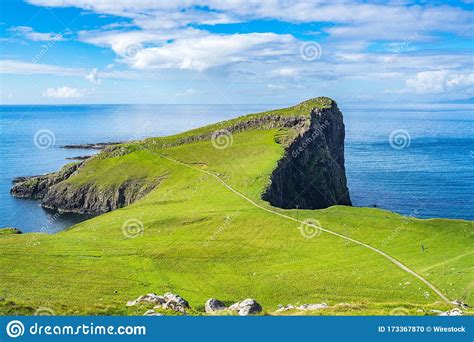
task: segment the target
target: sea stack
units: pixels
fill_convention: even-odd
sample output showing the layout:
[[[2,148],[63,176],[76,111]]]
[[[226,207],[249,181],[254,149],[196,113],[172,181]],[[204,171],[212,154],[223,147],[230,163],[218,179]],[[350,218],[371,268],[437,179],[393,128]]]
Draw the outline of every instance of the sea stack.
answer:
[[[271,175],[271,182],[263,194],[263,199],[267,201],[274,206],[287,209],[293,208],[308,209],[317,209],[326,208],[333,205],[351,205],[344,165],[344,146],[345,130],[342,113],[338,108],[336,102],[332,101],[331,105],[327,108],[315,108],[311,110],[311,119],[309,125],[290,145],[286,150],[284,155]]]

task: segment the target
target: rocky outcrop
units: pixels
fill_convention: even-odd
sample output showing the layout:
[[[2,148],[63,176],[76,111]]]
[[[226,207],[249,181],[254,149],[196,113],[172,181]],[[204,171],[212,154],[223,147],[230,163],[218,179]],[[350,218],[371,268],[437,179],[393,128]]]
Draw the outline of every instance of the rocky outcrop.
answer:
[[[125,142],[109,142],[107,143],[96,143],[82,144],[70,145],[66,145],[60,146],[60,148],[69,149],[96,149],[100,150],[110,146],[122,144]]]
[[[96,215],[111,211],[128,205],[138,200],[155,188],[163,178],[159,177],[152,181],[141,179],[128,180],[117,186],[113,187],[100,187],[92,183],[80,184],[65,181],[72,176],[83,166],[84,162],[67,164],[58,172],[39,176],[25,177],[19,177],[14,180],[14,184],[10,192],[15,197],[35,199],[40,199],[42,207],[60,212],[78,213],[83,214]]]
[[[329,307],[326,303],[318,303],[316,304],[305,304],[297,306],[296,306],[289,304],[285,306],[279,305],[277,310],[275,311],[278,312],[282,312],[291,310],[306,311],[311,311],[325,309]]]
[[[9,228],[0,228],[0,236],[3,235],[7,235],[22,234],[21,230],[20,230],[16,228],[12,228],[8,227]]]
[[[351,205],[346,179],[344,163],[344,143],[345,131],[342,114],[334,101],[331,107],[322,109],[316,108],[311,111],[311,121],[293,141],[286,150],[284,156],[279,162],[271,177],[270,183],[262,197],[274,206],[285,208],[317,209],[324,208],[334,205]]]
[[[155,188],[161,179],[159,177],[156,181],[151,183],[147,180],[128,180],[116,187],[101,188],[93,184],[88,184],[77,185],[73,183],[60,183],[49,188],[42,200],[41,205],[42,207],[60,212],[80,213],[85,214],[96,215],[111,211],[128,205],[141,198]]]
[[[39,176],[23,177],[18,177],[13,180],[14,184],[10,192],[14,197],[34,199],[42,199],[53,185],[57,184],[65,180],[75,173],[82,165],[84,163],[80,162],[78,163],[71,163],[64,166],[60,171]]]
[[[157,305],[162,304],[166,301],[165,300],[163,296],[156,295],[155,293],[150,293],[148,294],[139,296],[136,300],[128,301],[126,305],[129,306],[134,306],[138,304],[152,304]]]
[[[154,311],[158,309],[170,310],[186,314],[186,310],[190,309],[190,305],[185,299],[178,295],[168,292],[161,296],[152,293],[140,296],[136,299],[132,301],[127,302],[127,306],[134,306],[140,304],[152,304],[154,305],[153,309],[146,311],[144,315],[147,316],[155,316],[162,315]]]

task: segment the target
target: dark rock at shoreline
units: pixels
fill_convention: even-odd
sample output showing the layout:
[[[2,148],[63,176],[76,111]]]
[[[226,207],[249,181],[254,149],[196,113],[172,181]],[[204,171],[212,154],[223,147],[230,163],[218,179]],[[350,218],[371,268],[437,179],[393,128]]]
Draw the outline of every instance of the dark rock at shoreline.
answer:
[[[90,158],[91,157],[93,156],[89,155],[84,155],[84,156],[68,157],[67,156],[66,160],[85,160]]]
[[[100,150],[112,145],[124,144],[123,143],[125,142],[110,142],[106,143],[96,143],[82,144],[70,145],[66,145],[60,146],[60,148],[69,149],[98,149]]]
[[[22,231],[20,229],[8,227],[9,228],[0,228],[0,236],[3,235],[9,235],[18,234],[22,234]]]

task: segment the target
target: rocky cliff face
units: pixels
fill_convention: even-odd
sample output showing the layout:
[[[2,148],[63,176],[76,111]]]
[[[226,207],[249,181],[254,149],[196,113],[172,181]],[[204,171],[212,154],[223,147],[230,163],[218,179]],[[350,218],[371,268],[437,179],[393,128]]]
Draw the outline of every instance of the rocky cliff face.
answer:
[[[144,180],[134,180],[132,181],[127,181],[114,188],[98,188],[91,184],[86,184],[78,186],[68,183],[61,183],[51,187],[44,196],[41,203],[42,207],[62,212],[69,212],[96,215],[100,214],[126,206],[141,198],[153,189],[157,183],[150,184]]]
[[[76,172],[84,163],[80,162],[78,163],[73,163],[65,165],[60,171],[39,176],[25,177],[18,177],[13,180],[14,184],[10,192],[13,196],[21,198],[42,199],[53,185],[57,184],[68,178]]]
[[[330,108],[318,109],[313,109],[311,113],[311,123],[295,139],[286,150],[285,155],[279,162],[271,177],[271,182],[262,197],[274,206],[285,208],[318,209],[328,207],[332,205],[351,205],[346,179],[344,163],[344,143],[345,131],[342,114],[334,101]]]
[[[127,181],[116,187],[110,188],[100,188],[92,184],[86,184],[78,185],[64,181],[75,174],[80,169],[84,162],[65,165],[61,170],[57,172],[39,176],[25,177],[20,177],[14,180],[14,184],[10,192],[15,197],[35,199],[40,199],[42,207],[62,212],[78,213],[96,215],[104,213],[130,204],[141,198],[153,189],[161,180],[161,177],[155,182],[150,182],[143,180],[137,180]]]

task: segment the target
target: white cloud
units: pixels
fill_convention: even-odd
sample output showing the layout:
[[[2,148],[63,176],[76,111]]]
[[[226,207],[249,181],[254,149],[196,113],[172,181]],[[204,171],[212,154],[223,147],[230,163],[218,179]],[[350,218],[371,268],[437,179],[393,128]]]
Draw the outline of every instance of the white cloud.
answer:
[[[63,99],[74,98],[78,98],[84,96],[84,91],[75,88],[71,88],[66,86],[62,87],[56,88],[48,88],[43,92],[43,96],[46,97]]]
[[[97,68],[94,68],[90,73],[85,76],[86,80],[93,84],[100,85],[102,82],[101,78],[99,77],[98,70]]]
[[[267,84],[267,87],[271,89],[279,89],[279,90],[287,88],[283,85],[279,84]]]
[[[78,32],[77,38],[83,42],[111,49],[116,56],[111,67],[102,68],[99,76],[95,70],[63,68],[47,65],[20,65],[14,61],[0,61],[0,71],[6,73],[63,75],[83,78],[94,84],[100,84],[102,78],[148,78],[169,76],[174,80],[191,76],[189,70],[208,71],[193,76],[209,80],[216,84],[223,84],[232,78],[231,82],[248,82],[249,86],[242,86],[239,90],[258,89],[286,89],[282,93],[294,86],[295,81],[312,89],[325,90],[333,86],[337,93],[358,91],[390,94],[403,92],[407,96],[425,93],[436,93],[466,88],[472,81],[472,75],[467,71],[472,65],[472,56],[460,50],[446,48],[447,38],[472,35],[472,13],[455,6],[443,6],[427,3],[420,5],[404,1],[387,2],[338,0],[331,2],[319,0],[273,0],[269,1],[245,0],[224,1],[218,0],[153,1],[149,0],[136,0],[132,2],[111,0],[26,0],[39,6],[74,7],[106,16],[112,15],[124,18],[98,29]],[[254,33],[219,34],[209,32],[195,24],[213,25],[219,23],[246,22],[259,19],[268,20],[273,19],[294,23],[318,22],[317,31],[312,33],[325,52],[319,61],[309,63],[302,60],[299,54],[300,41],[290,34]],[[26,35],[33,30],[21,29]],[[133,69],[124,73],[124,66]],[[149,71],[159,69],[159,74]]]
[[[86,79],[91,73],[95,73],[82,68],[69,68],[46,64],[32,63],[14,60],[0,60],[0,74],[25,75],[32,75],[39,74],[43,75],[64,76],[77,77],[84,78],[84,74]],[[101,78],[124,79],[134,79],[139,80],[148,79],[152,76],[149,73],[133,71],[120,71],[108,70],[110,71],[101,72]]]
[[[61,34],[55,33],[45,33],[35,32],[31,27],[25,26],[15,26],[17,27],[13,27],[9,30],[17,35],[28,39],[34,41],[57,41],[64,40],[64,38]]]
[[[406,82],[407,91],[414,91],[417,93],[439,93],[450,90],[468,87],[474,84],[474,73],[469,73],[461,74],[446,70],[440,70],[436,71],[419,72],[413,77],[408,79]]]
[[[274,73],[275,74],[279,76],[288,77],[294,77],[298,75],[299,73],[300,72],[296,69],[294,68],[284,67],[275,70]]]
[[[203,31],[193,29],[157,31],[106,32],[101,34],[100,32],[82,32],[81,39],[86,42],[109,47],[117,54],[121,61],[137,69],[156,69],[160,68],[187,69],[202,71],[214,67],[238,62],[276,58],[287,54],[294,53],[296,41],[291,35],[282,35],[271,33],[259,33],[224,35],[213,34]]]
[[[42,74],[46,74],[64,76],[83,76],[85,73],[85,71],[81,69],[70,68],[57,66],[53,65],[34,63],[12,60],[0,60],[0,74],[17,74],[21,75]]]
[[[136,25],[144,29],[165,29],[185,27],[191,24],[208,24],[227,23],[257,19],[275,19],[295,23],[319,22],[332,24],[326,31],[338,37],[360,37],[365,40],[388,39],[402,39],[417,31],[423,36],[420,31],[453,32],[462,32],[473,21],[470,13],[454,6],[431,6],[405,5],[402,1],[385,4],[378,2],[372,3],[343,0],[332,2],[317,0],[301,0],[297,1],[279,0],[266,1],[246,0],[225,1],[219,0],[157,1],[143,0],[136,0],[132,2],[109,0],[27,0],[31,3],[40,6],[76,7],[102,14],[109,14],[132,19]]]

